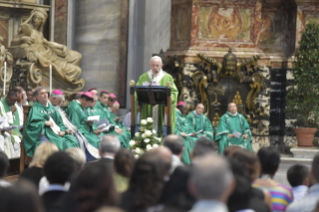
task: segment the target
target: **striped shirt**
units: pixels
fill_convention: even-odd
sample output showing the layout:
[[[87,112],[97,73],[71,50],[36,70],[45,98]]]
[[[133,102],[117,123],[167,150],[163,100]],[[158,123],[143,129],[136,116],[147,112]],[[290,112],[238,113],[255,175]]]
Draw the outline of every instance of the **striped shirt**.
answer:
[[[272,207],[272,211],[275,212],[282,212],[286,211],[287,206],[293,201],[293,196],[292,189],[286,186],[279,184],[278,186],[272,187],[262,187],[256,184],[253,184],[253,187],[269,191],[271,195]]]

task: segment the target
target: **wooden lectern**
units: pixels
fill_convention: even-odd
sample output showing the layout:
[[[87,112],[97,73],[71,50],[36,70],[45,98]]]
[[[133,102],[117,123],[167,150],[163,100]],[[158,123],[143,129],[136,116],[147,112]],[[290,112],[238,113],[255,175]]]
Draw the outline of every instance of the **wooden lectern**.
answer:
[[[131,113],[131,138],[134,138],[135,132],[139,131],[138,130],[139,124],[136,124],[135,109],[135,92],[137,96],[138,107],[139,106],[143,104],[149,104],[153,106],[156,105],[164,105],[165,109],[165,114],[167,111],[167,126],[163,125],[163,132],[158,132],[163,134],[163,137],[167,135],[171,134],[171,83],[169,82],[168,81],[167,86],[155,86],[150,84],[149,86],[135,86],[135,81],[131,79],[130,83]]]

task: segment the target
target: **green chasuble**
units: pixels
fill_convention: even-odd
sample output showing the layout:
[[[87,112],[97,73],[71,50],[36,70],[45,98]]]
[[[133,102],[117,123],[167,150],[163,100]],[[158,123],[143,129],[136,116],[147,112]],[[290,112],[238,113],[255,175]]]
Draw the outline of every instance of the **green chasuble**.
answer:
[[[153,81],[157,82],[160,86],[167,86],[167,82],[171,82],[171,126],[172,132],[174,132],[175,122],[175,109],[178,97],[178,91],[175,84],[173,79],[172,76],[161,70],[159,74],[158,75],[159,77],[156,77]],[[140,116],[140,120],[145,119],[149,117],[153,117],[153,113],[152,106],[149,104],[145,104],[141,106]],[[162,131],[164,123],[164,107],[163,105],[159,105],[158,111],[158,131]],[[150,82],[150,71],[148,71],[140,76],[138,81],[136,85],[138,86],[142,86],[144,81],[145,82]],[[135,102],[137,102],[137,97],[135,93]],[[156,78],[158,78],[158,80],[156,80]],[[136,107],[134,108],[137,108],[137,104]],[[137,114],[136,111],[135,114]]]
[[[79,147],[78,143],[73,137],[65,132],[66,129],[64,124],[62,118],[56,108],[49,103],[47,107],[43,105],[37,101],[36,101],[30,110],[25,126],[23,137],[25,149],[27,155],[32,157],[35,151],[36,147],[40,144],[39,140],[42,134],[42,133],[47,137],[49,141],[57,145],[60,150],[63,150],[72,147]],[[66,133],[65,136],[62,137],[56,134],[49,126],[45,126],[45,121],[49,121],[51,117],[56,124],[60,127],[60,131]]]
[[[75,100],[76,101],[71,101],[69,105],[66,110],[66,112],[68,116],[71,121],[78,129],[82,134],[83,136],[87,138],[88,142],[92,145],[97,148],[99,148],[100,140],[100,138],[95,134],[94,133],[92,127],[89,127],[86,121],[88,117],[88,113],[86,109],[82,107],[81,103],[79,101]]]
[[[184,139],[184,152],[182,156],[181,161],[185,163],[186,164],[190,164],[191,162],[190,153],[192,150],[196,141],[199,138],[189,136],[185,137],[181,136],[181,133],[183,132],[187,134],[193,133],[196,131],[195,130],[191,124],[186,120],[186,116],[185,118],[177,108],[176,111],[176,117],[174,133],[175,134],[180,136]]]
[[[111,111],[108,106],[103,105],[99,100],[94,108],[94,115],[98,115],[100,116],[100,120],[105,118],[106,119],[107,119],[109,123],[114,125],[117,127],[121,128],[123,131],[121,135],[117,134],[113,128],[108,132],[103,132],[100,134],[105,135],[116,135],[119,139],[121,142],[121,146],[124,148],[130,148],[129,141],[130,143],[130,132],[128,132],[126,128],[114,121],[114,117],[115,119],[116,117]],[[97,125],[95,122],[94,127],[94,129],[97,129]]]
[[[219,141],[219,153],[222,154],[225,148],[226,148],[233,145],[243,147],[241,148],[247,149],[252,151],[251,140],[251,133],[249,125],[247,121],[244,116],[238,113],[236,115],[232,115],[231,113],[227,111],[220,119],[217,129],[216,134],[216,141]],[[235,131],[241,133],[241,134],[240,138],[235,138],[227,137],[227,134],[231,134]],[[248,138],[246,140],[242,137],[244,134],[248,134]]]
[[[211,140],[212,141],[214,141],[214,134],[212,126],[210,121],[207,117],[206,115],[202,114],[199,116],[197,116],[195,110],[194,110],[186,116],[187,121],[190,123],[191,123],[195,130],[195,132],[197,132],[201,130],[203,131],[199,133],[198,132],[197,137],[201,137],[205,134],[207,138]]]

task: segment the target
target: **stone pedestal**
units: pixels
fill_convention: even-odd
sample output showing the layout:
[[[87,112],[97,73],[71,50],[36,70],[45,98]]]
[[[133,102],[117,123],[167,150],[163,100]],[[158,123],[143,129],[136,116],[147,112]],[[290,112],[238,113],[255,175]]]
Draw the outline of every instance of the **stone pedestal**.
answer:
[[[313,159],[316,154],[319,153],[319,148],[317,147],[294,147],[289,150],[293,153],[293,157],[296,158],[304,158]]]

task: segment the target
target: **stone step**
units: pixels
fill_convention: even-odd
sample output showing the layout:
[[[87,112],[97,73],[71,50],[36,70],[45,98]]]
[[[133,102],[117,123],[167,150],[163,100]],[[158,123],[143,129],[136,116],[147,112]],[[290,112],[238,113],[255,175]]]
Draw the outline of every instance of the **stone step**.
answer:
[[[317,147],[294,147],[289,150],[293,153],[293,157],[296,158],[308,158],[313,159],[316,154],[319,153],[319,148]]]

